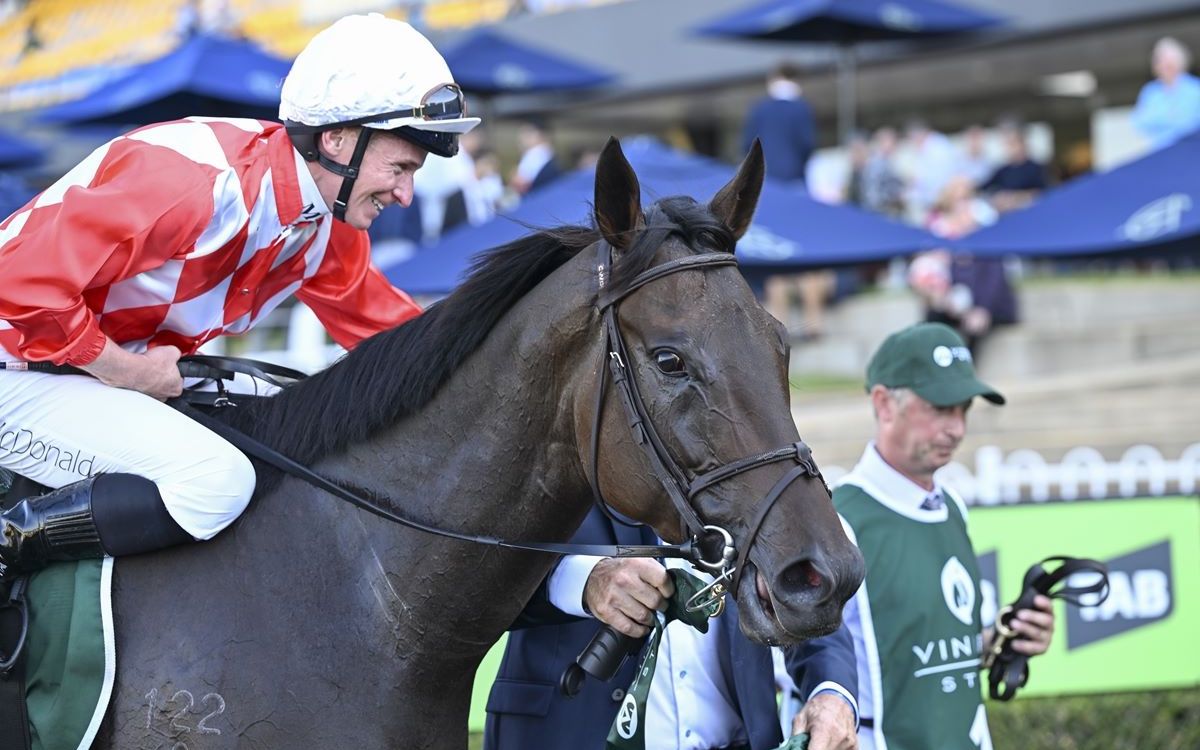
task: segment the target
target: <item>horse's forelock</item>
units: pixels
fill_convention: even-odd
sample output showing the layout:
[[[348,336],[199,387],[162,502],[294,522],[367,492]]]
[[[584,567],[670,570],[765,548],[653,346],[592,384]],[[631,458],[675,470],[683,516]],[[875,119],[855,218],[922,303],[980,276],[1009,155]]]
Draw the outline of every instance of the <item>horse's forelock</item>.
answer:
[[[707,207],[686,196],[678,196],[661,199],[646,210],[646,225],[615,264],[613,280],[615,288],[622,289],[638,275],[650,267],[660,247],[672,236],[680,238],[694,253],[709,252],[733,252],[735,241],[732,231],[710,213]]]

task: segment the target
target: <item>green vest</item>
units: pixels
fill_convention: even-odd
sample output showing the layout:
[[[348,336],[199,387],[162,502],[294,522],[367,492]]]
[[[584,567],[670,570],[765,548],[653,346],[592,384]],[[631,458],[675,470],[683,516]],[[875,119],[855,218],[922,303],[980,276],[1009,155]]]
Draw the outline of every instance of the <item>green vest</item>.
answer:
[[[833,496],[835,507],[852,529],[866,562],[867,575],[863,586],[856,595],[865,653],[858,653],[860,682],[870,679],[872,729],[878,750],[940,750],[992,748],[982,701],[979,663],[982,647],[978,566],[960,508],[954,500],[946,498],[947,519],[929,523],[905,516],[875,500],[860,487],[847,483],[837,488]]]

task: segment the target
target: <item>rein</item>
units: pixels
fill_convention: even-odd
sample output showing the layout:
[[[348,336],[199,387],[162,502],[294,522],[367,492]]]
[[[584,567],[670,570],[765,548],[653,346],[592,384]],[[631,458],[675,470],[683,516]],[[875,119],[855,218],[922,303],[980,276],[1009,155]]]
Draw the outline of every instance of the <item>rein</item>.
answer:
[[[318,488],[378,517],[411,529],[456,540],[512,549],[560,554],[578,554],[609,557],[655,557],[664,556],[694,559],[696,549],[690,542],[665,548],[653,545],[598,545],[532,542],[510,542],[487,536],[467,534],[433,526],[401,516],[381,506],[378,502],[321,475],[241,432],[201,412],[186,408],[186,401],[176,399],[169,403],[227,440],[240,450],[286,473],[301,479]]]

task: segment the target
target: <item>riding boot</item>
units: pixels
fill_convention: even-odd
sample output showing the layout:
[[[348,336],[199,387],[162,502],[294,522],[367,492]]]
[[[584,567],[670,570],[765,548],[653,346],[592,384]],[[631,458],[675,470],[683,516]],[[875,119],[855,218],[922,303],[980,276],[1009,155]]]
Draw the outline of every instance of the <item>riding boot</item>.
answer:
[[[103,557],[106,552],[101,544],[91,513],[91,488],[92,480],[88,479],[53,491],[39,497],[24,499],[0,514],[0,579],[5,580],[40,569],[52,560],[74,560]]]
[[[125,474],[107,474],[88,478],[37,497],[27,498],[0,513],[0,582],[41,569],[51,562],[99,558],[107,555],[120,556],[155,550],[193,540],[167,513],[155,484],[141,477]]]

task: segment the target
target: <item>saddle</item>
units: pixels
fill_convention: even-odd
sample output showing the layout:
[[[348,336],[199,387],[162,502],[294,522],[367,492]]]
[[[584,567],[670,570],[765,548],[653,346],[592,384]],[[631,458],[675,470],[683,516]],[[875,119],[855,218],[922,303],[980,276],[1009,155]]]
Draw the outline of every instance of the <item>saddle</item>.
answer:
[[[111,619],[102,617],[110,581],[101,570],[112,561],[90,560],[55,564],[33,576],[24,576],[0,587],[0,750],[28,750],[62,744],[77,747],[106,709],[109,694],[106,679],[116,666],[107,662],[115,657],[105,648],[105,638],[111,638]],[[222,357],[194,356],[179,361],[182,376],[197,379],[172,406],[195,419],[216,409],[264,396],[231,391],[227,385],[240,373],[275,387],[305,377],[303,373],[267,363]],[[52,489],[8,470],[0,469],[0,509],[6,509],[26,498],[44,494]],[[47,366],[34,369],[72,374],[75,368]],[[79,674],[94,674],[95,680],[80,680]],[[46,613],[39,619],[36,614],[44,608]],[[71,675],[70,686],[62,677]],[[57,693],[59,687],[71,695]]]

